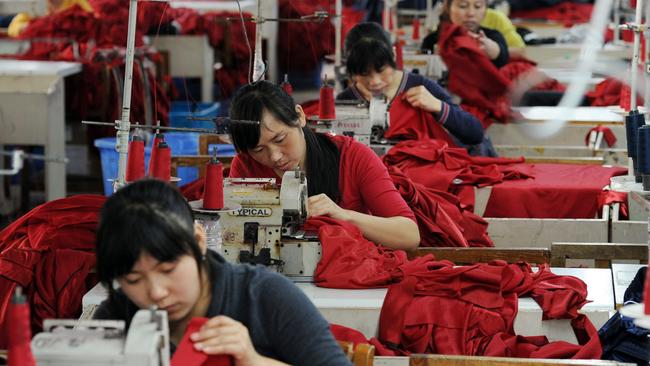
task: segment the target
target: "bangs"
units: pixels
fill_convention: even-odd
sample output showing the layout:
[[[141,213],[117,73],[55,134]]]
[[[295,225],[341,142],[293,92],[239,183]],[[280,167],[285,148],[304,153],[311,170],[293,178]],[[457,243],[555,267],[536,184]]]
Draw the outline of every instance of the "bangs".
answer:
[[[296,127],[294,125],[299,116],[295,109],[295,104],[292,98],[277,86],[265,81],[241,87],[234,97],[230,109],[230,119],[235,121],[230,123],[230,133],[234,147],[239,152],[244,152],[254,148],[258,145],[261,134],[262,122],[264,112],[270,113],[278,120],[290,126]],[[260,123],[240,122],[235,120],[257,121]]]
[[[184,223],[182,219],[173,213],[168,212],[164,214],[143,204],[134,204],[110,218],[110,225],[100,224],[97,240],[104,244],[97,247],[97,271],[99,279],[104,282],[108,282],[125,275],[131,272],[134,265],[140,259],[141,255],[145,253],[161,262],[172,262],[184,255],[195,256],[195,238],[192,224]],[[102,211],[102,222],[107,222]]]
[[[347,72],[351,75],[365,75],[372,71],[379,73],[386,66],[396,67],[392,50],[388,48],[386,44],[378,40],[372,39],[359,41],[349,52],[346,63]]]

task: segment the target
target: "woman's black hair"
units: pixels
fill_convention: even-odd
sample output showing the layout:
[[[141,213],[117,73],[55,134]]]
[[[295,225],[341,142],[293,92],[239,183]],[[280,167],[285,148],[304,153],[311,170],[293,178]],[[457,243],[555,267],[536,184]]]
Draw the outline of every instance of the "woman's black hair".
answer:
[[[114,280],[129,273],[142,254],[146,253],[161,262],[171,262],[184,255],[189,255],[196,260],[200,275],[204,270],[211,271],[203,259],[203,255],[195,238],[193,213],[187,202],[178,190],[167,183],[157,180],[147,179],[134,182],[120,189],[107,199],[101,210],[96,239],[96,267],[98,279],[109,289],[109,302],[115,298]],[[208,280],[213,277],[208,275]]]
[[[349,75],[362,75],[371,71],[380,72],[384,66],[389,66],[396,69],[395,57],[389,36],[384,29],[376,23],[365,22],[357,24],[348,33],[345,40],[346,60],[346,67]]]
[[[230,118],[234,120],[261,121],[265,111],[271,114],[279,121],[290,127],[299,128],[299,113],[295,110],[296,105],[292,98],[282,88],[268,81],[260,81],[255,83],[246,85],[240,88],[233,98],[230,108]],[[340,151],[334,142],[327,136],[314,133],[308,126],[302,128],[306,144],[306,172],[308,184],[308,192],[310,196],[324,193],[335,202],[340,201],[339,177]],[[258,145],[261,133],[262,124],[232,122],[230,126],[230,135],[237,152],[247,152]]]

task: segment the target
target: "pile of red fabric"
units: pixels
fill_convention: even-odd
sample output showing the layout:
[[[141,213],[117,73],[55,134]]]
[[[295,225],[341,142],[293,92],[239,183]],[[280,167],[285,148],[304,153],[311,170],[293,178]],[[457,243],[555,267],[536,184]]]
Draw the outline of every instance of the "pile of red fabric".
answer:
[[[621,105],[621,99],[623,84],[620,80],[613,78],[607,78],[601,82],[591,91],[586,94],[586,96],[591,106],[604,106]],[[639,95],[637,95],[637,105],[644,105],[644,99]]]
[[[522,163],[524,159],[473,157],[468,154],[466,149],[449,147],[445,142],[437,140],[421,140],[419,141],[405,141],[396,145],[384,156],[383,160],[386,166],[399,168],[403,173],[415,182],[440,191],[451,193],[459,197],[461,204],[461,208],[471,210],[474,204],[474,186],[482,187],[496,184],[506,180],[532,178],[532,173],[526,165],[514,165],[514,163]]]
[[[511,11],[510,18],[542,19],[563,23],[566,27],[570,27],[575,24],[588,23],[590,19],[594,4],[585,4],[566,1],[552,6],[536,9]]]
[[[420,141],[405,141],[395,146],[384,156],[383,161],[387,166],[398,168],[404,175],[426,187],[456,195],[460,199],[460,208],[471,210],[474,204],[474,187],[493,186],[483,217],[536,218],[594,218],[598,213],[597,199],[603,187],[608,185],[611,177],[625,174],[627,169],[592,165],[556,164],[526,164],[523,159],[476,157],[469,156],[465,149],[452,148],[440,140],[422,140]]]
[[[595,328],[584,315],[578,315],[577,311],[586,301],[586,284],[574,277],[553,275],[547,266],[542,266],[535,274],[527,264],[507,264],[498,260],[492,263],[458,267],[447,261],[436,261],[430,256],[407,269],[408,273],[401,282],[390,287],[381,310],[378,339],[371,340],[380,355],[407,355],[411,353],[428,353],[506,357],[545,358],[599,358],[601,353],[600,342]],[[517,313],[518,299],[522,296],[531,296],[543,309],[543,319],[571,319],[580,346],[560,341],[549,343],[545,336],[525,337],[514,334],[513,324]]]
[[[42,320],[46,318],[77,318],[80,313],[82,296],[96,284],[88,274],[95,265],[95,234],[100,209],[106,198],[102,196],[90,195],[80,195],[49,202],[34,209],[10,225],[0,232],[0,312],[0,348],[6,348],[8,339],[11,335],[11,329],[6,329],[5,317],[8,304],[16,285],[23,287],[27,296],[31,311],[32,335],[41,330]]]
[[[396,187],[416,216],[421,239],[420,246],[427,247],[433,246],[448,247],[494,246],[487,233],[488,223],[483,219],[469,210],[463,209],[458,198],[453,194],[427,187],[421,184],[414,182],[395,167],[389,167],[389,173]]]
[[[96,0],[92,3],[95,13],[86,12],[77,6],[32,21],[21,35],[21,39],[34,39],[29,50],[21,56],[22,59],[83,62],[84,67],[81,75],[68,81],[75,85],[68,85],[69,89],[76,92],[67,94],[66,109],[70,114],[81,119],[96,119],[112,121],[120,117],[121,100],[124,69],[124,51],[120,51],[126,44],[126,24],[128,17],[128,4],[109,0]],[[131,121],[146,122],[145,115],[151,115],[153,120],[160,120],[163,125],[167,124],[170,105],[169,94],[157,80],[151,69],[144,67],[145,62],[161,63],[160,54],[146,51],[138,53],[134,67],[131,113]],[[155,23],[145,10],[160,9],[161,3],[152,4],[140,3],[141,11],[136,44],[141,44],[142,36],[148,24]],[[146,104],[147,94],[151,96],[152,104]],[[145,108],[152,108],[151,114],[146,112]],[[168,81],[168,77],[162,76]]]
[[[586,303],[586,285],[579,279],[569,276],[558,276],[550,272],[548,266],[542,266],[535,274],[526,263],[513,264],[497,261],[491,263],[457,267],[447,261],[435,261],[431,255],[410,262],[400,267],[403,274],[401,282],[390,286],[381,310],[378,338],[366,339],[360,332],[338,325],[330,326],[336,339],[357,343],[372,343],[376,348],[377,354],[383,356],[408,355],[414,353],[502,357],[599,359],[602,351],[597,331],[585,316],[576,311]],[[570,319],[579,345],[561,341],[549,342],[545,336],[519,336],[514,333],[514,321],[517,315],[518,297],[531,296],[543,310],[543,319]]]
[[[314,282],[321,287],[355,289],[384,287],[400,279],[398,268],[407,261],[406,253],[402,251],[389,249],[376,245],[364,238],[359,229],[355,225],[327,217],[321,216],[308,219],[304,225],[304,230],[317,231],[322,247],[322,253],[321,258],[314,273]]]
[[[500,69],[495,66],[479,47],[475,39],[471,38],[463,27],[449,23],[444,23],[440,28],[438,46],[439,53],[448,67],[449,71],[448,90],[461,97],[463,109],[475,115],[483,124],[486,128],[495,120],[502,122],[508,122],[510,115],[510,104],[511,92],[523,94],[524,90],[510,90],[518,85],[516,80],[524,80],[527,73],[536,72],[536,63],[523,58],[512,58],[509,63]],[[547,79],[542,82],[536,82],[530,90],[545,90],[564,91],[564,86],[552,79]]]

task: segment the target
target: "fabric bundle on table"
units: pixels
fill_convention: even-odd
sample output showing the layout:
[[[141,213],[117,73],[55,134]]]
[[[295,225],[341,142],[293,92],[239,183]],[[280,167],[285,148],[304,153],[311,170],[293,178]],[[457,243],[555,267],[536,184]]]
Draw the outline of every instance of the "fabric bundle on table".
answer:
[[[0,330],[0,348],[6,348],[8,333],[5,324],[5,316],[12,293],[17,285],[24,288],[31,311],[32,335],[41,330],[42,320],[48,318],[75,318],[79,316],[82,296],[96,284],[90,273],[95,264],[95,234],[100,209],[106,198],[102,196],[90,195],[80,195],[52,201],[37,207],[4,229],[0,233]]]
[[[389,356],[425,353],[502,357],[543,358],[566,358],[599,359],[601,354],[600,342],[595,329],[586,316],[576,312],[586,303],[586,285],[575,277],[554,275],[546,265],[535,272],[525,263],[512,264],[496,261],[491,263],[457,267],[447,261],[437,261],[430,255],[401,264],[397,269],[392,268],[393,280],[398,282],[390,286],[381,310],[378,337],[367,341],[362,334],[349,328],[333,325],[332,330],[337,339],[359,343],[370,343],[375,345],[378,355]],[[518,298],[530,295],[543,310],[543,319],[570,319],[579,345],[561,341],[549,342],[545,336],[519,336],[514,333],[514,321],[517,314]]]

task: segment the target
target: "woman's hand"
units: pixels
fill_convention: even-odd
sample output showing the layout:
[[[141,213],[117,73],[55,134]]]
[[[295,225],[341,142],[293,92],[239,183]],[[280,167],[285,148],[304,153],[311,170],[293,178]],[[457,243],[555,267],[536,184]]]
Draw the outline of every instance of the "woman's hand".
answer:
[[[201,327],[199,331],[190,335],[190,339],[194,342],[194,348],[207,354],[225,354],[233,357],[237,366],[248,366],[259,365],[264,358],[257,353],[253,345],[249,335],[248,330],[243,324],[232,319],[226,316],[217,316],[210,319]]]
[[[440,112],[442,106],[442,102],[431,94],[424,86],[420,85],[411,88],[406,91],[404,98],[414,107],[422,109],[428,112],[436,113]]]
[[[486,36],[481,29],[478,33],[470,32],[467,33],[477,41],[481,50],[487,55],[489,59],[493,60],[497,58],[501,51],[499,45],[494,41]]]
[[[307,210],[309,216],[328,216],[335,219],[345,221],[349,221],[349,211],[342,208],[335,203],[325,194],[320,194],[308,198],[308,206]]]

